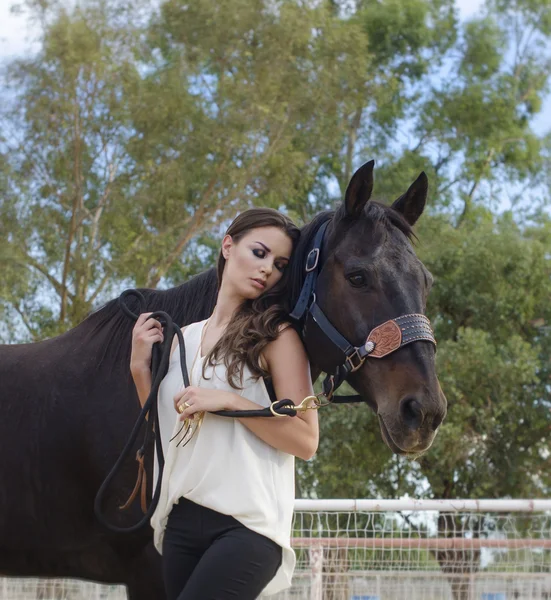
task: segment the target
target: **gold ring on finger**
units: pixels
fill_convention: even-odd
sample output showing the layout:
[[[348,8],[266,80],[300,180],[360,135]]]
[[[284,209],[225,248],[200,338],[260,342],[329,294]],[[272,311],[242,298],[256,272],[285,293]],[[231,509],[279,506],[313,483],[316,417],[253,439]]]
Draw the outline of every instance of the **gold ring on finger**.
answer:
[[[181,415],[183,413],[185,409],[184,408],[182,405],[178,405],[178,411]]]
[[[186,408],[190,408],[192,406],[188,403],[190,402],[185,401],[184,404],[184,405]]]

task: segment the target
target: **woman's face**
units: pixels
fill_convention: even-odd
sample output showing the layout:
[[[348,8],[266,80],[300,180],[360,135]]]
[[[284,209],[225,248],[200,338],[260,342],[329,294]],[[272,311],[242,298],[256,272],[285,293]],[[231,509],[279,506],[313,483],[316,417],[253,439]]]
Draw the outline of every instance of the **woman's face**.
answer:
[[[236,244],[230,236],[226,235],[222,243],[222,249],[223,255],[226,260],[222,283],[232,286],[234,292],[246,299],[254,299],[270,289],[280,280],[290,260],[292,249],[292,241],[284,231],[276,227],[269,227],[255,228],[246,233]]]

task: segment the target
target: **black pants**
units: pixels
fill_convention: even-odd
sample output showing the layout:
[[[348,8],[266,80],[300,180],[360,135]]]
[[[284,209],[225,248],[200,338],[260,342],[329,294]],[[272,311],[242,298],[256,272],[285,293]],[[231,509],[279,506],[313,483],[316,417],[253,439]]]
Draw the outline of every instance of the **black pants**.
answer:
[[[271,540],[247,528],[232,517],[217,512],[182,498],[174,505],[169,515],[163,542],[163,567],[165,584],[168,600],[254,600],[275,574],[281,563],[282,548]]]

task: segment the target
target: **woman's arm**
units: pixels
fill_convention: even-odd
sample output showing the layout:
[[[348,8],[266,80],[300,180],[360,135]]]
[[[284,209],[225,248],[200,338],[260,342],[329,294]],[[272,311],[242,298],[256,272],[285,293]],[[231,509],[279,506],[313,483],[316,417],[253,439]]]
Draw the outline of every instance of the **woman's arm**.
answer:
[[[143,407],[151,391],[152,378],[150,368],[145,366],[140,367],[131,367],[131,373],[138,395],[141,408]]]
[[[303,345],[296,331],[290,326],[280,333],[276,340],[268,344],[263,354],[268,365],[277,399],[289,398],[297,405],[306,397],[314,394],[311,380],[309,362]],[[316,452],[319,440],[319,432],[317,410],[309,410],[299,413],[294,417],[276,418],[278,417],[242,418],[238,420],[262,440],[275,448],[306,460],[310,459]],[[233,410],[258,409],[258,405],[235,393]]]
[[[131,362],[130,370],[138,395],[141,409],[147,400],[151,391],[152,380],[152,376],[149,364],[147,364],[142,361],[138,361],[134,362]],[[174,335],[170,353],[170,358],[176,347],[178,340],[178,336]],[[186,329],[185,328],[182,328],[182,332]]]

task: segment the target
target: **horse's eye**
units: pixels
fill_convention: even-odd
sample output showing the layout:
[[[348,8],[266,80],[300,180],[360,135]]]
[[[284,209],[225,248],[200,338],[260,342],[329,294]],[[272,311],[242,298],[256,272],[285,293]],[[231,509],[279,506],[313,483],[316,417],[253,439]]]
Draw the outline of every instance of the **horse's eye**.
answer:
[[[349,275],[347,278],[351,285],[355,287],[360,287],[366,284],[366,278],[364,274],[358,273],[354,273],[356,274]]]

